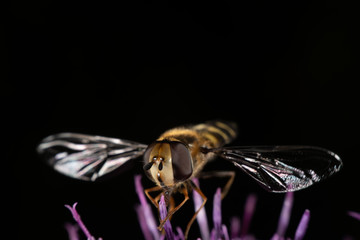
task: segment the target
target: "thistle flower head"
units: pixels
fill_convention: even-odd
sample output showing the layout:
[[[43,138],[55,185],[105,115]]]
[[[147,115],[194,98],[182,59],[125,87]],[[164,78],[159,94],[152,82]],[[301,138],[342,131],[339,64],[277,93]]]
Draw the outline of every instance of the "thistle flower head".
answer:
[[[226,240],[256,240],[254,236],[248,233],[250,228],[251,220],[255,212],[257,199],[256,195],[249,195],[246,201],[241,226],[239,217],[233,217],[230,221],[230,234],[227,226],[222,223],[221,198],[221,190],[219,187],[214,194],[213,203],[212,222],[213,228],[209,232],[209,225],[207,216],[204,207],[200,210],[197,216],[197,220],[202,238],[197,238],[197,240],[217,240],[221,239]],[[146,199],[141,182],[141,175],[135,176],[135,186],[139,199],[140,203],[135,207],[138,218],[145,240],[157,240],[161,239],[174,240],[184,240],[185,238],[182,229],[177,226],[175,233],[169,219],[165,222],[162,233],[158,231],[156,219]],[[293,202],[293,193],[286,193],[284,202],[279,219],[277,230],[271,239],[276,240],[283,240],[292,238],[285,238],[287,228],[289,224]],[[65,228],[67,229],[70,240],[79,240],[78,230],[81,229],[88,240],[97,240],[89,231],[85,225],[76,209],[77,203],[71,205],[65,205],[70,211],[77,225],[66,224]],[[294,240],[301,240],[304,238],[310,218],[310,211],[306,209],[295,232]],[[159,202],[159,211],[160,219],[164,220],[168,214],[164,196],[162,195]],[[201,205],[203,200],[197,192],[193,190],[193,197],[196,212]],[[360,213],[350,211],[348,214],[356,219],[360,220]],[[194,179],[195,185],[199,184],[198,180]],[[102,240],[100,237],[98,240]]]
[[[213,228],[209,232],[209,225],[205,209],[204,208],[200,210],[197,216],[197,220],[200,230],[201,238],[197,238],[197,240],[216,240],[220,239],[229,240],[251,240],[256,239],[254,236],[248,233],[250,228],[251,220],[254,214],[256,206],[257,198],[255,195],[249,195],[245,204],[244,212],[241,226],[239,217],[233,217],[230,222],[230,234],[227,226],[222,223],[221,200],[221,190],[219,187],[213,197],[213,213],[212,211]],[[151,221],[150,227],[146,221],[144,221],[142,214],[146,213],[142,210],[141,214],[137,211],[140,224],[141,225],[145,224],[145,226],[141,226],[146,240],[168,239],[169,240],[180,240],[184,239],[183,233],[179,227],[177,227],[177,233],[175,233],[169,220],[164,225],[164,232],[165,234],[157,236],[148,233],[157,228],[151,224],[155,224]],[[289,224],[293,202],[293,193],[287,193],[285,196],[284,202],[279,219],[277,230],[271,239],[277,240],[292,239],[290,238],[285,238],[287,228]],[[305,235],[310,217],[310,211],[306,209],[295,232],[294,240],[301,240]],[[141,177],[137,176],[135,178],[135,183],[140,201],[143,208],[149,207],[144,198],[145,198],[141,184]],[[167,212],[164,196],[161,196],[159,204],[159,209],[160,217],[162,220],[166,218]],[[197,192],[193,190],[193,196],[195,211],[199,208],[203,200]],[[153,215],[150,211],[146,217],[146,219],[155,219]],[[194,179],[194,184],[199,185],[198,179]]]

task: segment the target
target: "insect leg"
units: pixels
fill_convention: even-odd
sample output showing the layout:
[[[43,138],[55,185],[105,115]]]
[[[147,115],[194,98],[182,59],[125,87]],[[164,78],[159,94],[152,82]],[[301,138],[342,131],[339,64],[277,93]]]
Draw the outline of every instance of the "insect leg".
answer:
[[[185,233],[185,239],[187,239],[189,231],[193,223],[197,216],[197,215],[204,206],[207,201],[207,198],[201,190],[191,181],[190,182],[190,183],[193,189],[194,190],[200,195],[203,200],[202,204],[201,205],[196,211],[191,219],[187,225]]]
[[[169,218],[171,218],[174,213],[180,209],[189,198],[188,193],[188,191],[186,187],[181,190],[181,192],[182,192],[184,196],[184,200],[177,206],[169,211],[165,219],[161,220],[160,225],[159,224],[158,228],[160,231],[162,230],[164,225]]]
[[[169,211],[172,211],[175,207],[175,201],[173,197],[171,196],[169,200]],[[170,221],[172,217],[170,217],[169,219]]]
[[[203,179],[215,177],[222,178],[229,178],[227,182],[223,188],[221,194],[221,198],[224,199],[224,198],[227,194],[234,180],[235,176],[235,172],[233,171],[213,171],[209,172],[202,172],[199,176],[199,178],[205,178]]]
[[[159,194],[154,198],[148,193],[152,192],[156,192],[161,190],[163,189],[159,186],[154,186],[156,187],[149,188],[144,190],[144,192],[148,198],[158,210],[159,207],[158,202],[159,202],[160,196],[161,196],[162,192]]]

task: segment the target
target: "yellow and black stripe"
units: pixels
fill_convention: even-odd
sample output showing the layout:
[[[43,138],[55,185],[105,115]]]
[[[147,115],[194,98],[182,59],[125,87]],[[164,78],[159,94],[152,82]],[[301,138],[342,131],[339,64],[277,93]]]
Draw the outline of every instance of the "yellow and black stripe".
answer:
[[[201,135],[205,138],[209,140],[213,145],[213,147],[219,147],[229,143],[235,139],[237,135],[237,127],[236,123],[217,120],[213,120],[215,121],[209,121],[205,123],[196,125],[193,126],[193,129],[197,131]]]

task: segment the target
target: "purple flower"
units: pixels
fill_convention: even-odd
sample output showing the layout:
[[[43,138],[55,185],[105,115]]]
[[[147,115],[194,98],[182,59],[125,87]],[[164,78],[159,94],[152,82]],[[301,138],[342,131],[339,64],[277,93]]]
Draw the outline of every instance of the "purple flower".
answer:
[[[166,238],[168,240],[183,239],[183,234],[181,235],[175,236],[174,231],[173,233],[172,227],[169,220],[168,219],[164,225],[164,229]],[[164,195],[162,195],[160,199],[159,205],[159,209],[161,221],[165,219],[167,215],[167,210]],[[182,235],[182,239],[181,237]]]
[[[80,227],[76,224],[66,223],[65,224],[64,226],[68,234],[69,240],[79,240],[78,232],[79,228]]]
[[[157,228],[157,224],[154,216],[148,203],[147,203],[143,188],[141,182],[141,175],[136,175],[134,179],[135,179],[135,188],[140,201],[140,205],[138,205],[135,207],[140,225],[141,228],[144,235],[144,238],[147,240],[159,239],[160,238],[160,234]]]
[[[298,226],[296,230],[296,231],[295,235],[294,240],[302,240],[305,235],[307,229],[308,223],[310,219],[310,211],[307,209],[306,209],[302,216],[302,217]]]
[[[278,224],[277,230],[276,232],[272,238],[272,240],[285,240],[285,235],[290,219],[291,215],[291,211],[293,204],[293,192],[289,192],[287,193],[286,193],[283,205]],[[310,211],[306,209],[301,219],[296,231],[294,239],[297,240],[302,240],[305,235],[309,220],[310,220]],[[286,238],[289,239],[291,238]]]
[[[243,237],[247,236],[253,214],[254,214],[257,200],[257,198],[254,194],[250,194],[252,195],[249,195],[246,201],[244,209],[243,221],[243,225],[240,232],[240,238],[245,238]],[[240,223],[240,218],[239,220],[239,225]],[[237,236],[239,235],[235,235],[233,236]]]
[[[245,204],[242,222],[239,217],[234,217],[230,219],[230,234],[227,226],[222,223],[221,200],[221,190],[219,187],[214,195],[212,216],[213,224],[213,228],[209,232],[209,224],[205,209],[201,209],[197,216],[197,220],[202,238],[197,238],[197,240],[217,240],[221,239],[226,240],[256,240],[254,236],[248,233],[250,228],[251,221],[255,212],[257,197],[254,195],[249,195]],[[157,240],[161,239],[174,240],[185,240],[182,228],[176,227],[175,233],[169,219],[164,225],[164,229],[161,233],[157,227],[159,223],[156,221],[150,206],[147,201],[141,182],[141,176],[138,175],[134,177],[136,191],[139,198],[140,204],[136,205],[135,207],[141,229],[146,240]],[[283,240],[292,238],[285,238],[291,215],[291,211],[294,197],[292,192],[285,195],[284,203],[279,218],[277,230],[271,239],[276,240]],[[69,240],[79,240],[78,231],[80,228],[88,240],[97,240],[86,227],[76,209],[77,203],[74,203],[73,206],[65,205],[71,212],[76,224],[66,224],[65,227],[68,232]],[[295,232],[294,240],[302,240],[305,235],[310,218],[310,211],[306,209]],[[160,219],[165,219],[167,215],[167,208],[163,194],[159,202],[159,211]],[[200,207],[203,200],[197,192],[193,190],[193,196],[195,211]],[[349,211],[348,214],[356,219],[360,220],[360,213]],[[198,179],[194,179],[194,184],[199,185]],[[102,240],[100,237],[98,240]]]
[[[89,240],[96,240],[96,238],[90,234],[89,230],[87,228],[81,219],[81,218],[76,209],[76,207],[78,203],[76,202],[72,205],[74,206],[66,205],[64,206],[69,209],[72,214],[72,215],[78,226],[82,231],[87,238]],[[71,240],[78,240],[79,238],[78,234],[77,233],[78,229],[76,226],[69,224],[68,224],[64,226],[68,232],[69,238]],[[102,238],[97,239],[100,240],[102,240]]]
[[[213,222],[213,227],[211,231],[209,231],[209,225],[204,207],[197,215],[197,220],[202,238],[198,238],[197,240],[216,240],[220,239],[229,240],[251,240],[256,239],[254,236],[248,233],[253,215],[254,215],[257,199],[256,195],[249,195],[245,204],[242,226],[240,228],[240,218],[236,217],[233,217],[230,222],[230,235],[227,227],[222,223],[221,202],[221,190],[219,187],[214,195],[213,206],[213,212],[212,216]],[[175,240],[181,240],[185,238],[180,228],[176,228],[178,233],[174,233],[171,224],[169,220],[165,223],[164,228],[165,235],[154,236],[148,233],[157,229],[152,221],[150,227],[147,222],[143,220],[144,217],[137,211],[140,224],[146,240],[168,239]],[[285,196],[283,207],[280,215],[277,229],[272,239],[279,240],[292,239],[290,238],[285,238],[287,228],[289,224],[293,202],[293,193],[289,192]],[[295,232],[294,240],[301,240],[304,238],[310,218],[310,211],[306,209]],[[145,200],[140,176],[135,176],[135,183],[138,195],[141,203],[141,207],[149,207]],[[161,196],[159,204],[160,218],[163,219],[167,216],[167,211],[164,196]],[[202,198],[193,190],[193,196],[195,211],[199,208],[202,202]],[[154,217],[150,211],[145,219],[154,219]],[[194,184],[199,185],[198,179],[194,179]],[[140,211],[143,213],[146,211]]]
[[[210,239],[209,228],[207,220],[207,217],[205,209],[204,208],[200,210],[197,216],[197,221],[199,226],[202,239]],[[203,201],[200,195],[195,191],[193,191],[194,210],[197,211],[195,210],[199,209]],[[199,183],[198,179],[193,179],[193,181],[199,188]]]
[[[180,240],[184,239],[184,235],[182,231],[179,227],[176,228],[177,234],[174,233],[171,224],[169,220],[165,223],[164,227],[165,235],[161,235],[157,228],[157,224],[154,216],[149,204],[147,203],[143,188],[141,182],[141,175],[136,175],[134,179],[135,179],[135,187],[141,204],[135,207],[138,217],[139,222],[145,239],[148,240],[153,240],[164,239],[164,237],[169,240],[169,239],[174,240]],[[166,202],[165,204],[164,196],[161,196],[159,204],[160,218],[163,219],[167,216]]]
[[[290,193],[287,193],[284,201],[281,213],[278,224],[278,226],[277,230],[272,239],[273,240],[277,240],[284,239],[285,233],[290,219],[292,206],[293,204],[293,192],[288,192]]]
[[[226,226],[222,224],[221,204],[221,190],[222,189],[218,188],[214,196],[213,213],[213,221],[214,227],[211,232],[211,239],[229,239],[229,238]]]

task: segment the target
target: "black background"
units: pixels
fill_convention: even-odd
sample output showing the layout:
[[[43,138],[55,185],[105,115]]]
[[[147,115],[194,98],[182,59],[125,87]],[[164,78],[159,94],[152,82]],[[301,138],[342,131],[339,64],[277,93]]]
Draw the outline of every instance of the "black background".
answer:
[[[65,177],[55,172],[41,161],[35,150],[37,144],[45,136],[59,132],[68,131],[122,138],[150,144],[164,130],[175,126],[218,118],[236,121],[241,129],[236,145],[304,144],[325,147],[339,154],[344,162],[344,168],[339,174],[320,184],[296,193],[292,218],[287,235],[292,237],[303,212],[307,207],[311,212],[311,220],[306,239],[341,239],[345,234],[360,238],[359,222],[346,215],[347,210],[360,211],[358,187],[358,139],[359,133],[357,56],[358,42],[354,37],[358,29],[355,23],[356,9],[345,1],[329,1],[325,3],[306,1],[196,1],[132,1],[128,3],[83,2],[13,1],[8,9],[10,14],[7,20],[10,32],[10,48],[4,47],[4,55],[9,57],[7,80],[2,83],[4,131],[6,143],[6,162],[11,164],[3,173],[11,173],[5,182],[3,198],[7,203],[9,229],[13,239],[68,239],[62,224],[73,219],[63,205],[79,202],[78,209],[91,232],[106,239],[119,239],[132,233],[135,239],[143,238],[133,209],[138,200],[134,190],[133,175],[142,173],[140,159],[133,169],[110,181],[95,183],[82,182]],[[262,239],[270,238],[275,231],[284,195],[266,193],[251,179],[238,171],[236,180],[223,205],[223,222],[228,225],[231,215],[241,216],[246,196],[254,191],[258,196],[258,204],[250,231]],[[181,214],[173,218],[173,223],[183,228],[192,215],[192,204],[188,203]],[[200,182],[203,190],[210,199],[207,208],[209,218],[211,214],[212,199],[217,183]],[[220,160],[211,164],[209,168],[235,169],[229,164]],[[193,238],[200,236],[195,225],[191,232]],[[144,176],[143,183],[147,188],[153,185]]]

